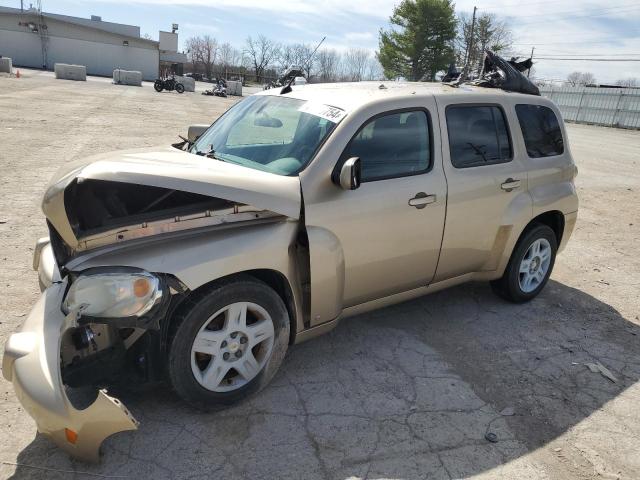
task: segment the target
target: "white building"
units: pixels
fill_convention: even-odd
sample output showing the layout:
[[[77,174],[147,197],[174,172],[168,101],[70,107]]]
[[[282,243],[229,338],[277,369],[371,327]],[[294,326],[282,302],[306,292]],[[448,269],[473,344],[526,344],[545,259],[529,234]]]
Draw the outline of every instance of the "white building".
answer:
[[[137,70],[142,72],[143,79],[150,80],[157,78],[161,63],[163,67],[172,66],[180,73],[182,68],[187,59],[185,54],[177,52],[178,36],[176,32],[160,32],[160,42],[139,37],[141,27],[102,21],[100,17],[94,16],[89,19],[42,12],[32,8],[23,10],[9,7],[0,7],[0,55],[12,58],[14,66],[53,69],[54,63],[64,63],[85,65],[89,75],[111,76],[114,69]]]

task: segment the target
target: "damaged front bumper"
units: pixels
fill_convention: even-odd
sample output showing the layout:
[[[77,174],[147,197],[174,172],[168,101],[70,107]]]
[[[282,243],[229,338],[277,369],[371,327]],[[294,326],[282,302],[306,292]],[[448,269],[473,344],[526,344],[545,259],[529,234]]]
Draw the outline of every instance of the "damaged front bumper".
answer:
[[[137,429],[138,423],[120,401],[107,395],[105,390],[100,390],[96,399],[88,408],[80,410],[75,408],[67,396],[61,374],[60,357],[61,339],[65,331],[75,325],[75,314],[64,315],[60,308],[66,287],[66,281],[51,285],[45,290],[27,318],[20,331],[10,336],[6,344],[2,365],[4,377],[13,383],[17,397],[25,409],[35,420],[39,432],[53,440],[57,445],[78,459],[93,462],[98,462],[100,445],[109,436],[118,432]]]

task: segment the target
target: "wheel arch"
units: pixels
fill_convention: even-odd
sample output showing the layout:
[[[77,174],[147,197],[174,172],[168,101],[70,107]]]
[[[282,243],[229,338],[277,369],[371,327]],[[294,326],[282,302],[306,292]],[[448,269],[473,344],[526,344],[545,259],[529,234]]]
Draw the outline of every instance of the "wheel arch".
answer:
[[[256,279],[261,281],[274,290],[283,302],[289,315],[290,331],[289,343],[293,345],[298,328],[298,317],[295,300],[292,288],[287,278],[283,273],[273,269],[261,268],[263,269],[253,269],[236,272],[217,278],[206,283],[193,290],[188,291],[182,296],[168,315],[163,337],[165,345],[169,339],[172,331],[171,326],[174,322],[177,315],[189,306],[193,299],[206,294],[211,290],[219,285],[237,280],[241,280],[243,277]]]
[[[512,232],[513,236],[509,244],[511,246],[502,250],[501,260],[497,269],[492,274],[491,278],[498,278],[503,275],[514,252],[527,232],[536,225],[542,224],[547,226],[552,229],[556,237],[558,247],[560,247],[562,239],[564,235],[565,227],[565,216],[560,210],[549,210],[534,217],[526,223],[516,238],[515,235],[516,232]]]
[[[518,243],[523,236],[533,225],[538,224],[548,225],[554,232],[556,237],[557,245],[559,246],[563,237],[565,226],[565,221],[564,214],[557,210],[551,210],[534,217],[525,227],[519,236]]]

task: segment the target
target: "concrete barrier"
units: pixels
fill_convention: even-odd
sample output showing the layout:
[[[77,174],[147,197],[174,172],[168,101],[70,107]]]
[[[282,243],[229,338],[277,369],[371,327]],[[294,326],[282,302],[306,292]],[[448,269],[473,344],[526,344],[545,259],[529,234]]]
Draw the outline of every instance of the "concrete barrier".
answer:
[[[238,96],[242,96],[242,82],[238,81],[227,81],[227,94],[230,95]]]
[[[142,86],[142,72],[138,71],[130,71],[119,69],[113,69],[113,83],[116,84],[136,86]]]
[[[8,57],[3,57],[1,58],[0,59],[0,72],[8,73],[12,74],[12,59]]]
[[[81,81],[86,81],[86,66],[82,65],[75,65],[56,63],[54,65],[55,79],[63,79]]]
[[[193,78],[189,77],[176,76],[176,82],[179,83],[183,84],[184,87],[186,92],[195,92],[195,81]]]

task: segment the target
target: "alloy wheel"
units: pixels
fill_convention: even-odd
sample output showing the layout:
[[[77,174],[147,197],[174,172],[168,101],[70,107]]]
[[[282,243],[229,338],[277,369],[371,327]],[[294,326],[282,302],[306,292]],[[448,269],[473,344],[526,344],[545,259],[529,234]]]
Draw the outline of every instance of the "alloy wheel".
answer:
[[[551,261],[552,251],[551,245],[546,238],[538,238],[530,245],[521,261],[519,271],[519,285],[521,290],[525,293],[530,293],[536,290],[543,282],[549,270]]]
[[[227,392],[235,390],[245,385],[258,375],[270,357],[274,342],[274,324],[268,312],[262,306],[249,302],[238,302],[226,306],[207,319],[194,338],[191,350],[191,368],[196,381],[205,389],[216,392]]]

